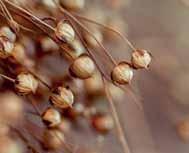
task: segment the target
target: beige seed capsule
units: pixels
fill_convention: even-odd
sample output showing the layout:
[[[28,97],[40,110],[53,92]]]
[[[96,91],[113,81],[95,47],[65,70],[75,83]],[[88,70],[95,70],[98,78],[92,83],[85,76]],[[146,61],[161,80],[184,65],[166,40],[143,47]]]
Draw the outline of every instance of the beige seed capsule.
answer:
[[[69,69],[72,76],[82,79],[86,79],[91,77],[94,74],[95,70],[95,65],[92,59],[88,56],[83,54],[84,55],[79,56],[72,64]]]
[[[56,150],[61,148],[62,147],[65,140],[65,136],[64,136],[63,132],[59,131],[61,130],[53,129],[49,129],[51,130],[46,130],[44,133],[43,137],[45,145],[45,147],[47,147],[49,149]]]
[[[32,75],[28,73],[22,73],[18,75],[16,79],[16,82],[15,87],[17,91],[21,94],[25,95],[26,94],[35,93],[38,87],[38,80]]]
[[[113,70],[111,74],[112,81],[114,81],[116,83],[121,84],[125,84],[129,83],[132,79],[134,74],[133,71],[133,70],[129,64],[125,62],[122,62],[118,64]]]
[[[78,10],[79,9],[83,9],[85,4],[85,0],[61,0],[61,4],[68,9]]]
[[[4,36],[0,36],[0,58],[6,58],[10,56],[11,56],[14,46],[14,45],[8,38]]]
[[[70,43],[75,39],[75,33],[71,25],[63,21],[60,21],[57,26],[56,29],[55,34],[57,38],[65,42]]]
[[[179,124],[178,122],[177,128],[177,132],[180,138],[185,142],[189,142],[189,120],[185,120],[181,121]]]
[[[92,124],[95,129],[99,132],[105,133],[111,130],[111,128],[112,130],[114,126],[114,122],[111,116],[107,115],[99,115],[92,118]]]
[[[148,68],[150,63],[152,59],[151,55],[145,50],[137,50],[132,53],[132,57],[131,62],[132,60],[132,64],[136,69],[143,68]]]
[[[69,88],[63,87],[59,87],[51,94],[50,99],[51,103],[57,107],[60,108],[65,108],[72,107],[72,106],[74,102],[74,96],[72,92]]]
[[[11,42],[15,42],[16,40],[16,36],[14,32],[8,27],[6,26],[4,26],[0,28],[0,36],[3,36],[8,38]]]
[[[49,127],[55,127],[61,123],[61,115],[56,109],[52,108],[48,108],[42,115],[42,119],[45,124]]]

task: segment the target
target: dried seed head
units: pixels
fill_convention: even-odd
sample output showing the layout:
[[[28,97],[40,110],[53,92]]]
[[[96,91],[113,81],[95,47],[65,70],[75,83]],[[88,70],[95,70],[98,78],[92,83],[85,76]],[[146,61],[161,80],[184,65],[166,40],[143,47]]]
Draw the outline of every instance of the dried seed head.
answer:
[[[117,83],[120,84],[126,84],[130,82],[132,80],[133,76],[133,70],[130,65],[125,62],[123,62],[119,63],[113,70],[111,74],[112,80],[112,81]]]
[[[8,38],[4,36],[0,36],[0,58],[8,58],[6,57],[11,56],[14,46],[14,45]]]
[[[65,140],[64,134],[59,130],[53,129],[49,129],[51,130],[46,130],[44,133],[43,137],[45,145],[45,147],[47,147],[49,149],[56,150],[61,148]]]
[[[85,0],[61,0],[61,4],[68,9],[75,9],[73,10],[83,9],[85,4]]]
[[[17,60],[20,62],[24,61],[27,57],[25,53],[25,49],[23,45],[19,43],[16,43],[12,52],[12,56]]]
[[[55,34],[57,38],[65,42],[70,43],[75,39],[75,33],[71,25],[67,23],[63,22],[65,21],[60,21],[57,26],[56,29]]]
[[[108,115],[99,115],[92,118],[92,124],[95,129],[99,132],[105,133],[111,130],[112,128],[113,130],[114,124],[112,117]]]
[[[8,27],[6,26],[4,26],[0,28],[0,36],[3,36],[8,38],[11,42],[15,42],[16,40],[16,36],[14,32]]]
[[[150,54],[151,53],[149,53],[145,50],[137,50],[132,53],[132,58],[131,60],[133,65],[136,69],[143,68],[148,68],[148,67],[150,63],[152,58]]]
[[[74,102],[74,96],[71,90],[67,88],[63,87],[59,87],[51,94],[50,99],[51,103],[57,107],[60,108],[65,108],[72,107],[72,106]]]
[[[57,110],[52,108],[49,108],[43,113],[42,118],[44,123],[49,127],[55,127],[61,123],[61,115]]]
[[[81,79],[86,79],[90,77],[94,74],[95,70],[95,65],[92,59],[88,56],[83,54],[83,55],[80,56],[76,59],[75,60],[70,67],[70,70],[69,68],[71,75],[72,75]]]
[[[28,73],[21,73],[17,76],[16,81],[15,87],[17,91],[21,94],[25,94],[24,95],[26,94],[35,93],[38,87],[38,80],[32,75]]]
[[[58,128],[59,129],[63,132],[65,133],[70,131],[71,127],[71,123],[70,120],[67,119],[63,119],[59,125]]]
[[[189,120],[185,120],[181,121],[179,124],[178,122],[177,128],[177,132],[179,136],[184,142],[188,142],[189,140]]]

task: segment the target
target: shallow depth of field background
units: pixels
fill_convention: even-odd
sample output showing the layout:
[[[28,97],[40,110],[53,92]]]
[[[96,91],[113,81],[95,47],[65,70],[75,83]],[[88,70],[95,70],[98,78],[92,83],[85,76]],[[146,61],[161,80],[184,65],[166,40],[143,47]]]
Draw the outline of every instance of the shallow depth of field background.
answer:
[[[120,111],[122,116],[122,120],[125,127],[127,137],[133,153],[189,153],[189,145],[185,143],[178,137],[175,126],[180,121],[189,117],[189,96],[188,92],[189,86],[189,38],[189,5],[189,1],[185,0],[132,0],[128,6],[121,9],[120,14],[124,16],[125,20],[128,24],[128,34],[131,41],[139,48],[144,48],[150,51],[154,57],[153,62],[148,72],[142,72],[137,73],[137,85],[139,88],[139,93],[144,104],[144,108],[145,114],[138,111],[132,103],[129,102],[133,100],[128,99],[121,103]],[[116,49],[113,51],[120,55],[127,52],[123,46],[120,50]],[[112,150],[112,152],[116,152],[117,144]],[[116,14],[117,10],[111,10]],[[115,142],[109,141],[109,144]]]

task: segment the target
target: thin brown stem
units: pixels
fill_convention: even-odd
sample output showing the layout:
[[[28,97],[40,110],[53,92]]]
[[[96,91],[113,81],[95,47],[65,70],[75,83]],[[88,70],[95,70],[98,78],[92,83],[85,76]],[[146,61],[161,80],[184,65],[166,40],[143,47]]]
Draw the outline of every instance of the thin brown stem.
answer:
[[[83,16],[79,15],[75,13],[74,14],[73,12],[74,16],[78,17],[78,18],[83,20],[84,21],[97,25],[101,27],[114,33],[118,35],[123,41],[127,43],[132,50],[135,51],[136,49],[132,43],[128,40],[128,38],[123,35],[123,34],[116,30],[110,27],[103,24],[97,22],[93,20],[87,18]]]
[[[109,90],[107,85],[107,81],[103,78],[104,85],[105,91],[108,101],[110,105],[110,109],[113,117],[114,119],[115,124],[117,132],[117,135],[120,142],[122,146],[123,152],[126,153],[131,153],[128,143],[126,139],[124,131],[119,118],[118,113],[116,109],[116,107],[113,100],[112,99],[111,94],[110,96]]]
[[[0,74],[0,78],[1,77],[14,83],[15,81],[16,80],[3,74]]]

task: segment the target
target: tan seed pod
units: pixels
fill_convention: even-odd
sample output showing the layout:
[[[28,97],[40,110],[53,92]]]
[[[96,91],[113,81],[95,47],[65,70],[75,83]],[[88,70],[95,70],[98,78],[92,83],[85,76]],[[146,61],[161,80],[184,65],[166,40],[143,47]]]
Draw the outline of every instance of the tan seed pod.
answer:
[[[21,73],[17,76],[16,80],[15,85],[16,90],[21,94],[25,95],[26,94],[35,93],[38,87],[38,80],[32,75],[28,73]]]
[[[130,65],[125,62],[122,62],[118,64],[113,70],[111,74],[112,81],[119,84],[125,84],[129,83],[132,79],[134,74],[133,75],[133,70]]]
[[[61,4],[68,9],[79,10],[84,8],[85,4],[85,0],[61,0]]]
[[[51,103],[55,106],[59,108],[65,108],[72,107],[72,106],[74,102],[74,96],[71,90],[65,87],[59,87],[51,94],[50,99]]]
[[[177,132],[180,138],[185,142],[189,142],[189,120],[184,120],[180,122],[179,122],[176,128],[177,128]]]
[[[70,43],[73,41],[74,41],[75,37],[75,33],[71,25],[63,21],[60,21],[57,25],[55,33],[56,37],[61,40],[65,42]]]
[[[111,116],[107,115],[97,115],[96,117],[95,115],[92,119],[92,124],[93,126],[98,132],[105,133],[111,130],[111,128],[112,130],[114,126],[114,122]]]
[[[44,52],[55,51],[56,51],[60,48],[59,47],[52,39],[48,37],[45,37],[40,40],[41,45],[41,49],[42,48]]]
[[[10,56],[11,56],[14,46],[14,45],[8,38],[4,36],[0,36],[0,58],[6,58]]]
[[[91,77],[94,74],[95,70],[95,65],[92,59],[88,56],[83,54],[83,55],[80,56],[76,59],[75,60],[72,64],[69,69],[72,76],[82,79],[86,79]]]
[[[0,28],[0,36],[3,36],[8,38],[11,42],[15,42],[16,40],[16,36],[14,32],[8,27],[6,26],[4,26]]]
[[[59,131],[61,130],[54,129],[50,129],[45,131],[43,136],[45,147],[47,147],[49,149],[56,150],[61,148],[62,147],[65,140],[65,136],[64,136],[63,132]]]
[[[133,51],[132,56],[131,62],[132,60],[132,64],[136,69],[143,68],[148,68],[150,63],[152,59],[151,55],[145,50],[135,50],[137,51]]]
[[[41,0],[43,7],[44,5],[46,9],[50,11],[53,11],[57,9],[57,5],[55,4],[60,2],[58,1],[60,0]],[[56,2],[56,3],[55,3],[55,2]]]
[[[45,124],[49,127],[55,127],[61,123],[61,115],[56,109],[52,108],[48,108],[42,115],[42,119]]]

